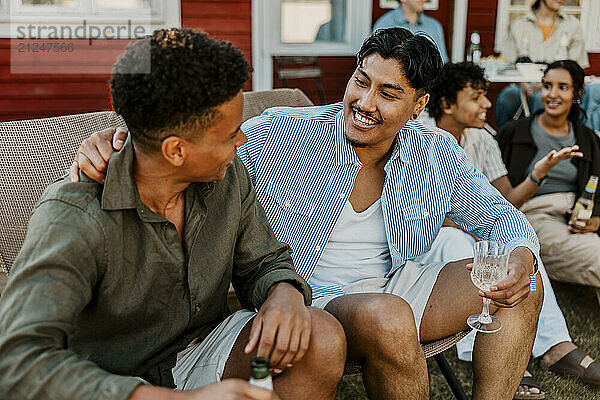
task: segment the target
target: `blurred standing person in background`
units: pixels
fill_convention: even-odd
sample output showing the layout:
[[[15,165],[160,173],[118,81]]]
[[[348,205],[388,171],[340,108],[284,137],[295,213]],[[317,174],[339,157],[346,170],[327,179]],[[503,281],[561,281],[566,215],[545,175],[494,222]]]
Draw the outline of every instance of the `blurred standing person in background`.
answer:
[[[433,18],[428,16],[423,13],[425,0],[398,0],[399,6],[395,9],[388,12],[378,19],[374,25],[373,32],[379,29],[394,27],[401,27],[410,31],[414,34],[422,32],[427,34],[434,41],[444,63],[448,62],[448,57],[445,45],[444,34],[441,24]]]
[[[526,15],[512,22],[510,26],[507,40],[503,43],[502,56],[510,61],[515,61],[520,58],[529,61],[550,63],[559,59],[570,59],[576,61],[583,69],[590,66],[588,57],[585,47],[583,31],[581,24],[574,16],[567,14],[560,9],[566,0],[535,0],[531,6],[531,11]],[[518,85],[511,85],[503,89],[497,99],[496,110],[496,119],[499,130],[512,119],[521,104],[520,89]],[[540,97],[541,84],[525,84],[529,107],[532,113],[543,108]]]

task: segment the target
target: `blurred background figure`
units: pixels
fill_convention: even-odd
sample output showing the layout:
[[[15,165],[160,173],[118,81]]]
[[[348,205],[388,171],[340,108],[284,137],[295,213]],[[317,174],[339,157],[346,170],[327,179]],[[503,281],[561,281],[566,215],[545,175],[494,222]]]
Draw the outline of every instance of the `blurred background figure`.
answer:
[[[413,34],[420,33],[426,33],[435,43],[440,53],[443,63],[448,62],[448,57],[445,45],[443,28],[439,22],[433,18],[428,16],[423,13],[425,0],[398,0],[399,6],[395,9],[388,12],[378,19],[373,27],[373,32],[379,29],[393,27],[401,27],[410,30]]]
[[[585,49],[583,30],[579,20],[560,9],[566,0],[535,0],[531,6],[531,11],[526,15],[512,22],[509,28],[508,37],[502,50],[502,56],[510,61],[537,62],[549,63],[559,59],[570,59],[576,61],[583,69],[590,66],[588,55]],[[512,119],[518,110],[521,102],[519,85],[511,85],[504,89],[497,98],[496,107],[496,119],[499,130]],[[539,91],[541,84],[524,84],[528,99],[529,109],[534,112],[542,108]]]

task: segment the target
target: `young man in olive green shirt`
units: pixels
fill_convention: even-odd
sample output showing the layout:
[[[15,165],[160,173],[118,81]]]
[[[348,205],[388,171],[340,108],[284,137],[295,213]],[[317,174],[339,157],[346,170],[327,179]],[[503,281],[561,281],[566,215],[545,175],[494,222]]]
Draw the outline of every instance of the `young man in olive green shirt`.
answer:
[[[240,52],[227,43],[190,30],[162,30],[130,46],[114,66],[111,87],[114,106],[128,124],[132,137],[110,161],[104,184],[95,183],[83,175],[77,184],[64,179],[48,187],[32,214],[28,234],[0,302],[0,399],[209,399],[229,396],[233,398],[274,399],[276,395],[238,380],[219,380],[228,377],[247,378],[251,356],[268,356],[276,369],[275,390],[285,398],[333,398],[345,360],[345,339],[340,324],[327,313],[305,307],[311,302],[311,289],[293,269],[288,246],[276,241],[235,148],[247,141],[240,129],[243,101],[241,91],[250,69]],[[229,316],[226,299],[230,281],[247,309]],[[151,62],[149,74],[141,70],[144,60]]]

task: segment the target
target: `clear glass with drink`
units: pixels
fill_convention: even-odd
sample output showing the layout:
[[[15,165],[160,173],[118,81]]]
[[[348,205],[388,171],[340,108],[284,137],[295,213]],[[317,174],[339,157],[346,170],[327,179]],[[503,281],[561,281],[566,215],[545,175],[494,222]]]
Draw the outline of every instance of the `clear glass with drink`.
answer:
[[[489,291],[491,287],[506,277],[508,273],[508,261],[510,252],[508,246],[499,242],[491,241],[482,241],[474,243],[474,256],[473,267],[471,271],[471,279],[475,286],[483,291]],[[487,333],[491,333],[499,331],[502,325],[499,319],[489,314],[489,305],[491,300],[488,298],[483,298],[483,309],[481,314],[471,315],[467,320],[468,325],[473,329],[479,332]]]

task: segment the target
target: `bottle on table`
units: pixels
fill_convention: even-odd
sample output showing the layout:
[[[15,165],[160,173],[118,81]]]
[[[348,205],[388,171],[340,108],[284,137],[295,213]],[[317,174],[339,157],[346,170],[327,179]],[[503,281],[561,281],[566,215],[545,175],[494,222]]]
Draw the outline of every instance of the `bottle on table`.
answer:
[[[479,63],[481,58],[480,36],[477,31],[473,31],[470,37],[470,45],[467,54],[467,61],[475,63]]]
[[[526,34],[521,37],[521,38],[519,57],[528,57],[529,55],[529,38]]]
[[[269,359],[265,357],[255,357],[251,362],[251,376],[249,380],[249,383],[266,389],[273,390],[273,384],[272,379],[269,368]]]
[[[588,181],[585,189],[583,193],[576,202],[569,222],[584,228],[586,223],[580,220],[586,220],[591,218],[594,205],[594,199],[599,177],[595,175],[591,175]]]

